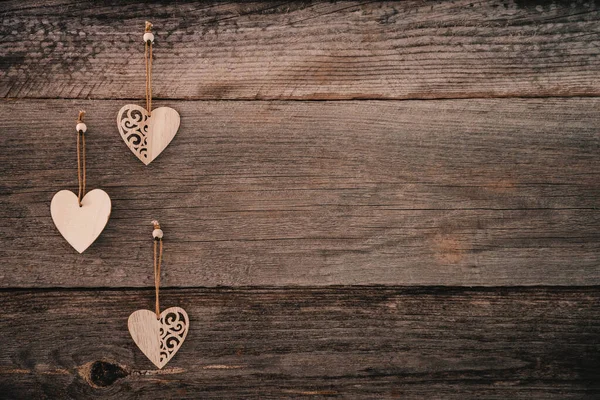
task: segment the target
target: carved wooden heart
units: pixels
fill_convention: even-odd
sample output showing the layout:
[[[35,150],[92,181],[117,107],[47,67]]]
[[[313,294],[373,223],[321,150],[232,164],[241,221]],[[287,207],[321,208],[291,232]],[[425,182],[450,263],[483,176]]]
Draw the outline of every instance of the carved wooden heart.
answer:
[[[187,314],[182,308],[176,307],[172,307],[163,311],[158,319],[155,313],[149,310],[137,310],[130,315],[128,322],[128,328],[134,341],[143,353],[160,369],[166,365],[180,348],[187,335],[189,327],[189,319]]]
[[[51,202],[51,214],[55,225],[64,238],[80,253],[84,251],[93,243],[103,230],[108,221],[111,210],[111,201],[107,193],[100,189],[94,189],[86,194],[81,201],[82,207],[79,206],[77,195],[68,190],[62,190],[56,193]]]
[[[139,106],[133,104],[129,104],[122,107],[118,114],[117,119],[118,128],[122,138],[133,153],[146,165],[150,164],[169,144],[176,134],[180,124],[180,117],[177,111],[168,107],[161,107],[154,109],[149,116],[147,110]]]

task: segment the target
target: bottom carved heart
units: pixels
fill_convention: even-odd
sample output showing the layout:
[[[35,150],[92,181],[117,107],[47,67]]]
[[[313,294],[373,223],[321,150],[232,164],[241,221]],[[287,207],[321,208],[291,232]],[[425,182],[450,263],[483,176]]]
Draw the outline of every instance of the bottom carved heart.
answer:
[[[166,365],[173,357],[181,346],[187,335],[189,327],[189,319],[187,314],[182,308],[176,307],[172,307],[165,310],[160,314],[160,318],[153,312],[149,310],[138,310],[132,313],[128,320],[128,329],[135,343],[148,358],[155,365],[160,369]]]

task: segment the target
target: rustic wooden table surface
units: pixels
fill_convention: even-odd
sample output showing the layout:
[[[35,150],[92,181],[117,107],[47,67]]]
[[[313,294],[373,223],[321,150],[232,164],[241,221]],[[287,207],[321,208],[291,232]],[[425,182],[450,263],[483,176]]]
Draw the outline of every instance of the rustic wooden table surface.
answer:
[[[449,2],[179,2],[175,5],[157,3],[69,1],[8,1],[0,3],[0,233],[0,301],[1,306],[0,399],[179,399],[210,398],[597,399],[600,395],[600,3],[589,1],[455,1]],[[77,254],[55,230],[48,207],[55,191],[77,187],[74,123],[79,108],[87,110],[88,188],[103,188],[113,198],[112,216],[103,234],[83,255]],[[181,351],[159,372],[134,345],[127,330],[127,316],[136,309],[154,307],[150,219],[159,218],[166,235],[161,304],[186,308],[192,327]],[[144,104],[143,26],[146,19],[155,23],[154,106],[173,106],[182,116],[179,134],[159,158],[147,168],[133,156],[117,134],[116,113],[126,103]]]

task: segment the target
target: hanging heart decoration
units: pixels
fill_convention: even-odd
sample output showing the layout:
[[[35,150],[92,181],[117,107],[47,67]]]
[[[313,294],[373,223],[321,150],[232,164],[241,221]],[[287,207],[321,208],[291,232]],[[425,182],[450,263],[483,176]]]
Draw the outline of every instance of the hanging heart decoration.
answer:
[[[135,343],[149,360],[160,369],[162,368],[170,361],[181,346],[187,335],[189,326],[189,319],[187,314],[182,308],[176,307],[172,307],[163,311],[158,319],[154,311],[146,310],[138,310],[132,313],[128,320],[128,329]]]
[[[85,112],[80,111],[76,126],[77,136],[77,161],[78,195],[68,190],[61,190],[54,195],[51,201],[50,210],[53,221],[58,230],[68,243],[80,253],[84,252],[98,237],[107,223],[111,212],[111,201],[107,193],[100,189],[94,189],[86,194],[86,156],[85,135],[87,128],[83,120]]]
[[[118,127],[122,138],[133,153],[146,165],[150,164],[169,144],[173,139],[177,132],[180,124],[180,117],[177,111],[169,107],[160,107],[153,110],[151,114],[144,108],[133,104],[129,104],[122,107],[118,114],[117,121]]]
[[[175,110],[168,107],[162,107],[152,110],[152,65],[154,36],[151,30],[152,24],[146,20],[146,26],[143,38],[145,45],[144,57],[145,61],[146,89],[146,108],[131,104],[123,106],[118,113],[117,118],[118,129],[122,138],[133,153],[146,165],[150,164],[169,144],[177,133],[180,123],[180,114]]]
[[[101,233],[108,221],[111,210],[111,201],[107,193],[100,189],[94,189],[86,194],[82,199],[80,207],[77,195],[68,190],[62,190],[56,193],[51,202],[51,216],[58,230],[71,246],[75,248],[79,253],[83,253],[96,239]]]
[[[135,343],[151,362],[160,369],[169,362],[180,348],[187,335],[189,327],[189,319],[187,314],[181,307],[170,307],[161,313],[159,297],[162,258],[163,252],[163,232],[158,221],[152,221],[154,228],[152,235],[154,239],[153,248],[153,261],[155,292],[155,311],[145,310],[138,310],[132,313],[128,320],[128,329]]]

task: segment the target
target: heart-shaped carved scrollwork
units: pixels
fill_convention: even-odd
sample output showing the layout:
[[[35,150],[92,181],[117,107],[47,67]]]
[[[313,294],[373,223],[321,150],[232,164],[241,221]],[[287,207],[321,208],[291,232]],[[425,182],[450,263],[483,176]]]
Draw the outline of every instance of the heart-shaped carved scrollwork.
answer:
[[[182,308],[176,307],[172,307],[165,310],[160,314],[160,318],[153,312],[149,310],[138,310],[131,314],[128,321],[128,328],[135,343],[148,358],[155,365],[160,369],[169,362],[181,346],[187,335],[189,327],[189,319],[187,314]]]
[[[154,109],[150,115],[145,108],[133,104],[129,104],[122,107],[117,116],[117,125],[122,138],[133,153],[146,165],[150,164],[169,144],[177,133],[180,123],[180,117],[177,111],[169,107],[161,107]]]

